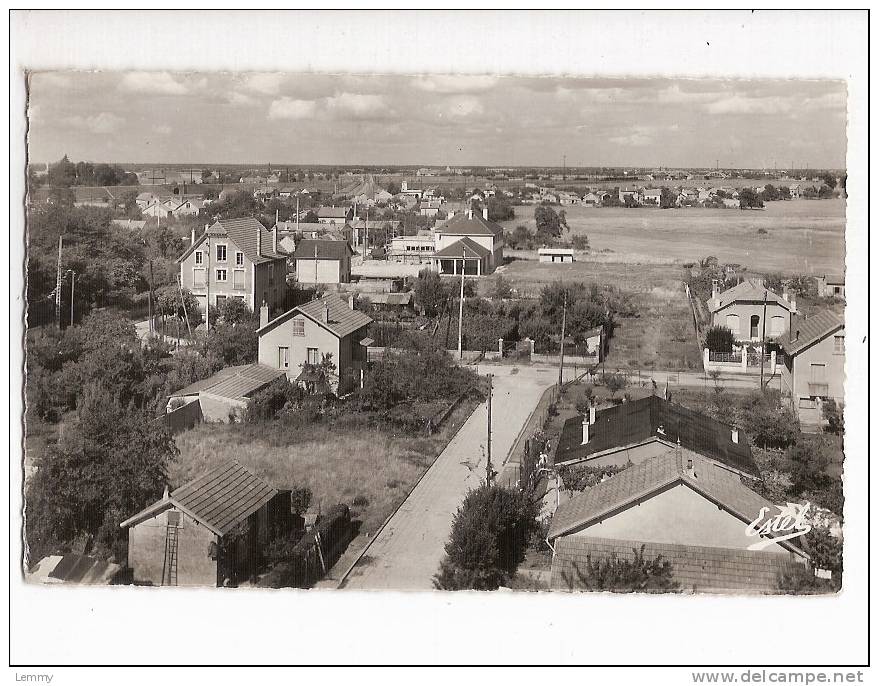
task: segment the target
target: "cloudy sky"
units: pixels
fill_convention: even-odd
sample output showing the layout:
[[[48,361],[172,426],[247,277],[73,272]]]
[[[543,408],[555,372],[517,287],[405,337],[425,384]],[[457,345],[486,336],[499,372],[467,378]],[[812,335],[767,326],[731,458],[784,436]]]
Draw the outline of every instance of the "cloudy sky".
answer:
[[[72,160],[172,163],[520,165],[561,166],[565,154],[569,166],[714,166],[744,167],[801,166],[842,168],[845,164],[846,89],[844,83],[823,81],[751,81],[529,77],[287,74],[273,73],[232,74],[147,72],[41,72],[30,75],[29,147],[31,161],[54,161],[66,153]]]

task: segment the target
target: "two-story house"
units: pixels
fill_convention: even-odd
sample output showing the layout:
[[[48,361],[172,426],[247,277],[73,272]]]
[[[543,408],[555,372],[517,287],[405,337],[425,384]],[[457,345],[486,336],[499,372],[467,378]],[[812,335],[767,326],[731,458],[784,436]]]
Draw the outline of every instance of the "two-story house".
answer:
[[[351,281],[351,256],[355,253],[347,240],[338,240],[330,238],[322,239],[302,239],[296,246],[294,257],[297,280],[299,283],[318,284],[330,284],[347,283]]]
[[[790,397],[802,422],[813,424],[819,423],[821,419],[821,403],[829,398],[841,403],[844,399],[845,361],[845,325],[843,316],[829,310],[825,310],[810,316],[796,316],[792,319],[790,331],[776,341],[784,351],[784,362],[781,375],[782,392]]]
[[[373,320],[367,315],[352,308],[350,303],[335,295],[330,295],[296,307],[269,322],[267,310],[260,310],[261,325],[257,332],[259,337],[258,363],[277,369],[285,370],[288,378],[297,383],[304,383],[303,364],[319,365],[325,355],[329,354],[336,369],[330,384],[337,393],[349,392],[359,380],[360,371],[365,368],[367,357],[367,327]]]
[[[712,326],[725,326],[731,331],[737,341],[760,342],[764,334],[764,297],[765,299],[765,336],[767,340],[776,339],[788,330],[791,316],[797,313],[795,300],[787,295],[779,296],[767,287],[759,280],[748,279],[720,293],[718,282],[713,283],[712,296],[708,304],[712,315]]]
[[[462,273],[477,276],[491,273],[503,263],[503,228],[498,224],[488,220],[488,208],[483,208],[481,215],[471,209],[459,214],[452,214],[449,219],[434,229],[435,252],[433,259],[434,268],[442,274],[458,274]]]
[[[342,206],[338,207],[332,206],[333,207],[321,206],[317,212],[318,222],[325,224],[334,224],[343,225],[353,218],[353,211],[352,207],[348,207]]]
[[[201,311],[206,312],[207,305],[218,306],[227,298],[242,299],[254,311],[264,302],[272,309],[283,308],[286,294],[286,255],[280,252],[277,243],[277,231],[270,232],[253,217],[235,219],[222,219],[207,227],[202,235],[196,239],[193,229],[192,243],[179,259],[181,285],[192,292],[198,300]]]

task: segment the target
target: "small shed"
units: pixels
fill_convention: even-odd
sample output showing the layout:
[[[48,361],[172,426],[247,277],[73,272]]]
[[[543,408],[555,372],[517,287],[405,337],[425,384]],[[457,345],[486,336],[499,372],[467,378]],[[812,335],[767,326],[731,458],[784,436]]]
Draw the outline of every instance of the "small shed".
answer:
[[[540,263],[572,263],[575,261],[573,248],[549,247],[538,249],[538,255]]]

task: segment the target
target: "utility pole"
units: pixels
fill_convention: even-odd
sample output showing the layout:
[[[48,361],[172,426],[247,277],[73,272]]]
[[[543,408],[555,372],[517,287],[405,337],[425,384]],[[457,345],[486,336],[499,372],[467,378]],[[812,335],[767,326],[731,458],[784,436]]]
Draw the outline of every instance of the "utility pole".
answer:
[[[564,344],[566,325],[567,290],[565,289],[563,305],[563,314],[561,331],[560,344],[559,380],[558,381],[559,388],[561,388],[563,381],[564,350]]]
[[[465,261],[462,257],[462,267],[460,291],[459,306],[458,338],[458,350],[459,360],[463,358],[463,348],[462,329],[463,315],[464,293],[464,270]]]
[[[491,456],[491,444],[492,422],[492,395],[493,381],[492,374],[488,374],[488,382],[487,419],[487,453],[486,476],[486,485],[490,487],[493,476],[493,472]]]
[[[183,309],[189,336],[192,338],[192,331],[183,295],[182,288],[181,278],[179,274],[178,274],[177,278],[179,294],[180,295],[181,305]],[[178,336],[178,343],[179,341],[179,334]]]
[[[55,321],[58,328],[60,329],[61,306],[62,294],[62,261],[63,235],[60,235],[58,243],[58,254],[56,278],[55,299]]]
[[[71,276],[71,285],[70,318],[70,325],[72,326],[74,322],[74,304],[75,282],[75,271],[71,270],[66,270]]]
[[[766,343],[765,339],[767,302],[768,290],[764,290],[763,308],[762,327],[761,345],[760,354],[760,383],[761,393],[764,389],[764,371],[765,351]]]

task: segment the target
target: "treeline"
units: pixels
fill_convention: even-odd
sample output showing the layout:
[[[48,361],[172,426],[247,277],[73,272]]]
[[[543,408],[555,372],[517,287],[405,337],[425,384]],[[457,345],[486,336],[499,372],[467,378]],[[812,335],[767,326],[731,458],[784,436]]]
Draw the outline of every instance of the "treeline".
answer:
[[[31,173],[30,180],[33,186],[45,185],[60,187],[83,186],[138,186],[138,179],[136,174],[128,172],[117,166],[103,163],[93,164],[89,162],[81,161],[73,164],[66,155],[56,163],[49,165],[47,175],[41,178]]]

